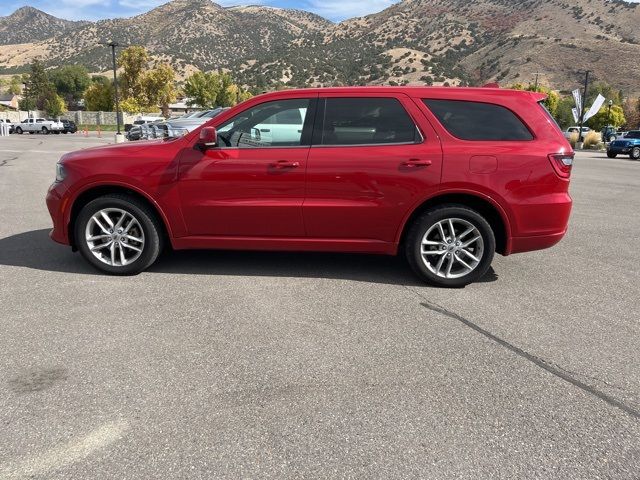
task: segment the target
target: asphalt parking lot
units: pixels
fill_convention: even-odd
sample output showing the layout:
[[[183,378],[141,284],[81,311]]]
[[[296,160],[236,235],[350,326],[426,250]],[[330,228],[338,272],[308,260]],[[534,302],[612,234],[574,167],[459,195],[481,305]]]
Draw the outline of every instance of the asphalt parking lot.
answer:
[[[64,152],[109,141],[79,136],[14,136],[0,139],[0,478],[110,479],[143,478],[441,478],[640,479],[640,162],[607,159],[603,153],[578,153],[571,186],[575,205],[567,237],[552,250],[497,258],[485,280],[461,290],[440,290],[420,284],[400,259],[354,255],[223,252],[178,252],[163,257],[151,270],[133,278],[109,277],[95,273],[78,255],[48,239],[50,222],[43,198],[54,176],[54,164]]]

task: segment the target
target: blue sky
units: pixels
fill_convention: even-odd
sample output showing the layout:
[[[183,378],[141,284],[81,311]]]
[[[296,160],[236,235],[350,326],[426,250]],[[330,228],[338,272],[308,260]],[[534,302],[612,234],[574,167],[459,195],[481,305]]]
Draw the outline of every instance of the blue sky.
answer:
[[[10,0],[0,0],[0,16],[8,15],[21,6],[32,6],[58,17],[68,19],[88,19],[93,20],[107,18],[132,16],[146,11],[167,2],[169,0]],[[215,3],[226,6],[235,5],[260,4],[286,8],[297,8],[313,12],[334,21],[339,21],[344,19],[368,14],[380,11],[400,0],[247,0],[249,1],[220,0]]]

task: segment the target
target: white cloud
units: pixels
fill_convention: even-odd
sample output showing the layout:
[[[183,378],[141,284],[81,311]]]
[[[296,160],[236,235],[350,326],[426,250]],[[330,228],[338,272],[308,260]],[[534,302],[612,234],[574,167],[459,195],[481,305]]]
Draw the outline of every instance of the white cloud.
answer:
[[[400,1],[398,0],[368,0],[364,1],[360,0],[309,0],[307,5],[304,9],[330,19],[339,20],[350,18],[363,16],[381,11]]]

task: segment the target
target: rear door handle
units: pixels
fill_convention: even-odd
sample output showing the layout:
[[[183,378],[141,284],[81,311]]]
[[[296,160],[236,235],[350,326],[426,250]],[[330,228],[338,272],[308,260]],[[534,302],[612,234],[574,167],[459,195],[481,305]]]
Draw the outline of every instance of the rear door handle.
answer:
[[[432,164],[431,160],[410,159],[401,163],[401,166],[406,167],[412,168],[421,167],[427,167],[431,165]]]
[[[274,168],[278,169],[282,169],[295,168],[299,167],[299,162],[295,161],[280,160],[270,165]]]

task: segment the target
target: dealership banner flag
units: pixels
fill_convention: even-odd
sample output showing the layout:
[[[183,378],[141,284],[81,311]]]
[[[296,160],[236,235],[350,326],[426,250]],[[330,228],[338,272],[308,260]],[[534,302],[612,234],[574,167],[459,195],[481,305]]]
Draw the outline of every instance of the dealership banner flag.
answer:
[[[576,123],[578,123],[579,119],[579,112],[577,108],[572,108],[572,112],[575,124]]]
[[[581,94],[579,89],[576,89],[571,92],[575,101],[576,107],[579,112],[582,110],[582,101]]]
[[[594,101],[594,102],[586,114],[585,113],[584,119],[585,121],[592,117],[599,111],[605,100],[605,97],[600,94],[598,94],[598,95]]]

